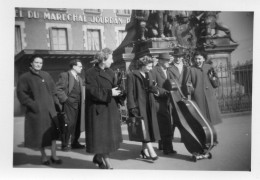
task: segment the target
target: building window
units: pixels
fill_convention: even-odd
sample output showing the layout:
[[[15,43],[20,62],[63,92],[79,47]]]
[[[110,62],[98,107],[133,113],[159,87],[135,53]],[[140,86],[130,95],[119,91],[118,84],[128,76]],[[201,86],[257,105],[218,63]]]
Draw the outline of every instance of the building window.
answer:
[[[96,14],[100,14],[101,12],[101,10],[99,9],[84,9],[84,13],[89,13]]]
[[[18,25],[16,25],[15,28],[15,54],[19,53],[22,49],[22,44],[21,31],[21,27]]]
[[[101,50],[101,43],[100,30],[92,29],[87,29],[87,37],[88,49],[86,50],[92,50],[96,51],[97,49],[97,51]]]
[[[120,45],[121,43],[124,39],[127,33],[127,32],[123,30],[119,30],[118,33],[118,40]]]
[[[117,15],[121,15],[130,16],[131,14],[131,10],[125,9],[117,9],[116,11]]]
[[[68,50],[68,46],[67,29],[65,28],[51,28],[51,49],[54,50]]]

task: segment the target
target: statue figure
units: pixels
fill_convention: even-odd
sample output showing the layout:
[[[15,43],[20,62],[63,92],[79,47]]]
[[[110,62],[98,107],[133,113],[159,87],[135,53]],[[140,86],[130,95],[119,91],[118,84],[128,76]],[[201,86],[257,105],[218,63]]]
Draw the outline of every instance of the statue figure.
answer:
[[[167,37],[173,37],[173,33],[172,30],[173,32],[174,18],[175,14],[174,11],[170,11],[166,10],[164,13],[164,19],[163,17],[164,27],[164,35]]]
[[[156,37],[163,38],[165,37],[164,32],[164,11],[154,10],[150,10],[150,14],[148,20],[148,37],[151,38]]]
[[[126,31],[128,32],[134,27],[136,30],[136,36],[134,40],[146,40],[146,34],[147,30],[146,26],[149,15],[149,10],[132,10],[131,18],[130,22],[126,25]]]
[[[231,36],[231,32],[230,32],[229,28],[228,28],[217,21],[218,19],[218,15],[220,11],[192,11],[190,15],[186,15],[182,14],[176,15],[176,20],[177,20],[179,24],[188,24],[188,29],[187,27],[186,31],[182,32],[182,36],[184,36],[188,34],[193,28],[196,37],[197,39],[197,48],[201,48],[206,45],[205,42],[207,37],[222,37],[219,35],[219,31],[223,31],[226,35],[232,42],[236,43]]]

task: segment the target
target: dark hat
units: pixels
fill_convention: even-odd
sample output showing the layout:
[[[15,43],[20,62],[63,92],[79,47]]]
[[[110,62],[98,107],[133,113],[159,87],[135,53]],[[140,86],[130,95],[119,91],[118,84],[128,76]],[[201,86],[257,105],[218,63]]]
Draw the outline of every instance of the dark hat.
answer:
[[[177,48],[179,49],[174,49],[173,53],[171,54],[174,56],[180,57],[181,56],[185,56],[185,52],[183,48]]]
[[[169,53],[161,53],[163,54],[159,54],[158,59],[166,60],[170,60],[170,56]]]

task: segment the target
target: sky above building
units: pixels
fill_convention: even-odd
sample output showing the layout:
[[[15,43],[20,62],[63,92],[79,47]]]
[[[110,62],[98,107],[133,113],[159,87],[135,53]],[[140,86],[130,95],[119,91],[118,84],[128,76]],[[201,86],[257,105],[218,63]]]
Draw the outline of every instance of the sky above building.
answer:
[[[231,63],[233,64],[237,64],[238,62],[242,64],[247,61],[249,61],[253,59],[253,24],[254,14],[252,11],[244,12],[226,11],[222,11],[219,15],[219,20],[222,24],[227,26],[230,30],[233,38],[239,45],[231,54]]]

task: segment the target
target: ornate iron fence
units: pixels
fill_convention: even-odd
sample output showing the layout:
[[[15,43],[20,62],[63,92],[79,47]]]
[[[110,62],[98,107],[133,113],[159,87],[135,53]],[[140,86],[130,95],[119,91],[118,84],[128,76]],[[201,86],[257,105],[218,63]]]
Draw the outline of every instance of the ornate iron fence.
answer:
[[[247,63],[249,64],[239,65],[238,66],[224,65],[221,64],[217,67],[215,67],[216,70],[220,79],[221,85],[216,90],[216,94],[221,112],[223,113],[236,112],[247,111],[251,111],[252,107],[252,63]]]

